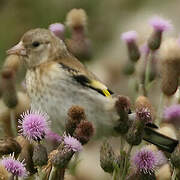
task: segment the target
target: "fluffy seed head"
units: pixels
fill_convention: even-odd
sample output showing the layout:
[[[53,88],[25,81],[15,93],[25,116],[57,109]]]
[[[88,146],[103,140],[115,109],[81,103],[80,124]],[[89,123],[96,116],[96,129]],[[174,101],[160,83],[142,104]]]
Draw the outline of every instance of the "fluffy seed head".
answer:
[[[127,31],[129,32],[125,32],[121,35],[121,39],[125,41],[127,43],[131,43],[136,41],[137,39],[137,32],[135,31]]]
[[[55,34],[55,35],[61,39],[64,39],[64,35],[65,29],[64,25],[60,23],[53,23],[55,24],[51,24],[49,27],[49,30]]]
[[[7,171],[11,173],[15,176],[23,177],[27,176],[27,172],[25,166],[25,164],[24,163],[19,161],[20,160],[15,160],[14,155],[10,155],[9,157],[5,157],[1,160],[1,164],[4,166]]]
[[[146,174],[150,173],[149,174],[153,173],[158,166],[159,165],[158,160],[159,162],[158,154],[152,150],[148,148],[143,148],[141,149],[137,152],[135,154],[132,159],[132,162],[136,168],[136,169],[138,172],[142,172],[142,173]]]
[[[64,135],[64,143],[65,147],[75,152],[80,152],[82,150],[82,146],[80,142],[75,138],[70,136],[71,135]]]
[[[72,28],[83,26],[86,26],[87,22],[87,16],[86,12],[82,9],[73,9],[67,14],[66,21],[66,25]]]
[[[171,21],[169,21],[157,16],[156,16],[152,18],[151,18],[149,22],[152,27],[153,27],[155,31],[160,31],[161,32],[166,31],[170,29],[172,29],[172,24],[169,22]]]
[[[20,125],[19,128],[20,128],[19,132],[30,141],[35,140],[35,141],[40,140],[45,136],[49,128],[49,118],[47,114],[39,111],[32,110],[28,110],[21,115],[21,119],[19,121]]]

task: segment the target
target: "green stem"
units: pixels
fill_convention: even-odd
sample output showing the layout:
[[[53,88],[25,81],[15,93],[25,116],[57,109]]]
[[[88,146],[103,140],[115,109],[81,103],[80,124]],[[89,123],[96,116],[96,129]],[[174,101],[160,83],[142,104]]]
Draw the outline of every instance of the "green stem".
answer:
[[[128,169],[127,165],[129,165],[127,163],[131,152],[133,147],[134,146],[130,145],[128,150],[126,154],[124,165],[123,171],[121,179],[124,180],[126,179],[126,177]]]
[[[56,180],[57,176],[56,178],[56,170],[58,170],[54,167],[52,167],[48,180]]]
[[[171,180],[176,180],[176,170],[177,169],[173,168],[173,174],[172,172]]]
[[[157,117],[155,122],[158,126],[160,124],[162,116],[162,112],[163,104],[164,94],[162,93],[161,92],[160,97],[159,104],[157,113]]]
[[[14,137],[17,136],[16,120],[15,111],[16,110],[12,109],[10,111],[10,115],[11,129],[12,133]]]

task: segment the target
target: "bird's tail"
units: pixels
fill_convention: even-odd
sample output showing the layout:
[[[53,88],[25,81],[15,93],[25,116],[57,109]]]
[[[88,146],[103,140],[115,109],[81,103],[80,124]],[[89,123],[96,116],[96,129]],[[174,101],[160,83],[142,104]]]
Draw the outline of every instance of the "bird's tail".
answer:
[[[178,140],[173,139],[158,132],[149,127],[145,127],[144,131],[144,135],[143,139],[146,141],[151,143],[155,145],[160,149],[167,152],[171,153],[173,152],[175,148],[178,144],[179,143]]]

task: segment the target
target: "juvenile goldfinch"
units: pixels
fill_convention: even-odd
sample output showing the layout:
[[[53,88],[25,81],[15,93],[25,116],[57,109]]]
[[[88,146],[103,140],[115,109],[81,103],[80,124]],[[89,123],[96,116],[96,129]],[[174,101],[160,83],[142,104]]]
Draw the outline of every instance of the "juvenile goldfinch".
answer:
[[[112,93],[101,81],[73,56],[69,53],[64,43],[50,31],[45,29],[34,29],[25,33],[19,43],[6,52],[9,54],[17,54],[23,59],[27,67],[26,81],[27,91],[31,101],[31,109],[40,110],[48,114],[52,123],[52,129],[57,132],[63,132],[67,117],[67,112],[73,105],[77,105],[83,107],[85,111],[88,120],[92,122],[96,128],[96,136],[112,135],[114,132],[114,126],[116,121],[118,121],[119,117],[116,111],[114,103],[116,99],[111,96]],[[165,151],[172,152],[178,143],[179,142],[155,131],[150,127],[145,127],[144,139],[156,145]]]
[[[45,29],[34,29],[25,33],[20,42],[8,51],[8,54],[19,54],[25,62],[27,68],[26,81],[27,91],[31,101],[31,105],[32,109],[39,109],[48,114],[52,122],[52,128],[57,132],[63,132],[68,110],[71,106],[76,105],[82,106],[85,110],[88,120],[93,122],[96,128],[96,133],[105,134],[111,133],[113,130],[113,121],[118,119],[115,109],[113,105],[114,101],[111,97],[112,92],[92,73],[86,69],[87,68],[69,53],[64,44],[63,41],[58,38],[51,32]]]

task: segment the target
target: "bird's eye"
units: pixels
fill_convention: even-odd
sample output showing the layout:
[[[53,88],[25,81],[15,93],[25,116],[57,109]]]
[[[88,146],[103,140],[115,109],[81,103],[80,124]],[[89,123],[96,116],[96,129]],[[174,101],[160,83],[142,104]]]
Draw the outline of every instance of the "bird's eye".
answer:
[[[32,44],[33,47],[37,47],[41,44],[37,41],[34,41]]]

